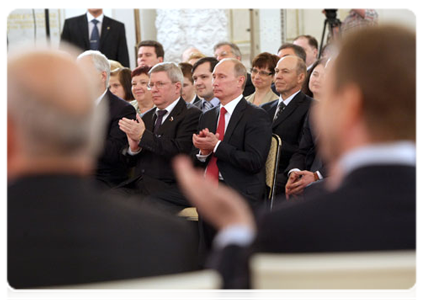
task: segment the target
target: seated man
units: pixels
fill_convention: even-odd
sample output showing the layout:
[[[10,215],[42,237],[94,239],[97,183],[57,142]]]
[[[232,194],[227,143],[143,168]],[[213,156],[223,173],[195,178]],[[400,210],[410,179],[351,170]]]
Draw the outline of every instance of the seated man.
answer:
[[[316,138],[314,133],[310,126],[310,118],[307,116],[304,124],[302,136],[298,151],[291,157],[290,162],[285,171],[288,177],[288,181],[285,187],[285,195],[288,200],[292,196],[296,197],[303,194],[304,189],[311,184],[323,179],[328,176],[327,172],[328,172],[326,164],[322,160],[316,148]]]
[[[96,155],[103,146],[102,139],[107,125],[105,115],[107,108],[102,106],[96,107],[92,100],[94,81],[76,65],[74,59],[56,51],[34,51],[10,59],[7,67],[8,99],[7,137],[8,161],[7,226],[7,269],[8,283],[15,289],[69,285],[161,275],[189,271],[196,268],[195,256],[196,252],[195,236],[188,225],[126,199],[117,199],[105,195],[94,186],[88,176],[96,161]]]
[[[275,69],[275,86],[280,95],[280,99],[266,103],[261,106],[268,114],[269,118],[272,122],[272,132],[278,135],[282,141],[281,153],[279,163],[275,191],[276,195],[284,192],[287,179],[285,171],[293,154],[297,152],[302,135],[304,122],[309,111],[310,105],[315,101],[300,90],[306,77],[306,67],[304,62],[300,57],[289,55],[281,58],[278,63]]]
[[[108,116],[104,147],[102,152],[98,159],[95,177],[98,183],[104,188],[114,187],[128,179],[128,168],[122,158],[121,149],[128,145],[125,134],[119,128],[118,123],[121,118],[135,119],[135,110],[133,106],[116,96],[109,90],[110,64],[108,60],[103,54],[98,51],[88,50],[78,56],[78,64],[85,68],[85,72],[93,79],[94,96],[95,102],[98,107],[105,107]]]
[[[159,63],[152,68],[149,73],[150,77],[149,86],[156,107],[145,113],[142,118],[137,114],[137,121],[125,118],[119,121],[120,129],[126,133],[129,145],[129,149],[123,149],[130,165],[135,166],[135,176],[118,187],[126,192],[134,195],[149,196],[164,191],[177,188],[174,174],[170,164],[171,159],[178,154],[183,153],[189,154],[192,149],[192,135],[196,132],[201,111],[192,105],[185,102],[181,97],[181,91],[183,79],[183,73],[175,63]],[[182,203],[173,203],[177,206],[187,206],[188,204],[181,199]]]
[[[194,146],[199,150],[196,163],[205,168],[205,175],[214,183],[220,182],[233,188],[244,196],[250,207],[254,209],[260,206],[263,202],[266,190],[265,181],[265,164],[269,151],[271,139],[271,127],[269,119],[264,110],[246,101],[242,94],[246,77],[246,70],[243,64],[234,58],[227,58],[219,62],[215,67],[213,73],[213,86],[214,94],[220,101],[220,106],[208,110],[201,116],[199,124],[199,133],[193,136]],[[200,255],[210,248],[210,244],[214,234],[214,230],[200,221]]]
[[[212,73],[215,67],[218,62],[214,57],[203,57],[194,64],[192,68],[192,75],[196,92],[201,101],[199,101],[192,103],[204,112],[220,104],[220,101],[214,95],[212,81]]]
[[[331,192],[299,202],[287,202],[276,210],[266,214],[256,222],[248,206],[240,195],[224,186],[214,187],[190,166],[190,162],[181,158],[175,162],[175,169],[184,191],[201,214],[220,231],[214,242],[216,252],[211,261],[224,277],[225,287],[234,288],[248,288],[248,256],[255,252],[291,253],[308,252],[403,250],[416,248],[416,153],[415,149],[416,115],[416,44],[415,33],[403,28],[385,25],[357,32],[345,39],[339,54],[330,69],[325,86],[327,95],[315,109],[315,121],[323,157],[334,166],[331,177],[337,181],[330,181]],[[384,76],[380,76],[380,65],[384,66]],[[390,51],[374,51],[383,47]]]
[[[206,168],[206,174],[217,182],[219,180],[232,187],[245,196],[252,207],[259,205],[264,198],[265,190],[265,164],[270,146],[271,136],[271,127],[269,119],[264,110],[248,103],[242,95],[245,84],[246,70],[242,63],[235,59],[230,58],[220,61],[213,70],[213,86],[214,94],[220,101],[220,107],[213,108],[203,114],[199,123],[199,133],[193,135],[193,142],[195,147],[200,150],[197,163]]]

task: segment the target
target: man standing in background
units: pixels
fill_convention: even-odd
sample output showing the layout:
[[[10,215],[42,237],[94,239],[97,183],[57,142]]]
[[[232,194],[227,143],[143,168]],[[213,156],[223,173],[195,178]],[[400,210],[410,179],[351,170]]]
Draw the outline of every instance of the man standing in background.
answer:
[[[88,50],[97,50],[104,54],[109,59],[120,62],[124,67],[129,67],[129,57],[126,38],[125,25],[122,23],[104,15],[102,9],[88,9],[87,13],[83,15],[67,19],[66,18],[61,36],[61,43],[67,42],[79,48],[83,51]]]

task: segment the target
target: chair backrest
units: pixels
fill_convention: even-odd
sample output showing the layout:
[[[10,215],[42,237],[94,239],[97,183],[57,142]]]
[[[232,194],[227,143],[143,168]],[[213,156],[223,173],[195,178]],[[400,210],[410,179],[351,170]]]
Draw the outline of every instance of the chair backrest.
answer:
[[[182,217],[188,220],[189,221],[198,221],[198,215],[197,211],[195,207],[187,207],[179,212],[178,215],[180,217]]]
[[[70,286],[34,288],[29,289],[6,291],[6,295],[5,299],[10,300],[94,300],[203,300],[215,300],[219,298],[221,282],[219,275],[215,272],[210,270],[148,278],[85,284]]]
[[[253,256],[250,262],[253,288],[260,289],[410,289],[416,282],[416,258],[415,251],[389,251],[318,253],[284,254],[264,254],[260,253]]]
[[[269,189],[268,197],[269,206],[271,210],[273,206],[274,191],[276,183],[276,177],[278,169],[279,162],[280,156],[280,151],[282,144],[280,137],[276,134],[272,134],[271,145],[268,156],[266,162],[266,184]]]

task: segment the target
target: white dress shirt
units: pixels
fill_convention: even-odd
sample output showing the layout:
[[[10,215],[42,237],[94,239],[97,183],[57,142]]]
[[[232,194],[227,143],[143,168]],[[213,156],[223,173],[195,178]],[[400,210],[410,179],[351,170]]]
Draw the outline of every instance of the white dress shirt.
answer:
[[[91,37],[92,31],[94,27],[94,25],[91,21],[94,19],[98,20],[99,22],[98,24],[97,22],[98,33],[99,31],[99,35],[101,38],[101,33],[102,25],[104,17],[104,14],[102,14],[98,17],[94,18],[88,11],[87,13],[88,26],[89,34],[89,40]]]

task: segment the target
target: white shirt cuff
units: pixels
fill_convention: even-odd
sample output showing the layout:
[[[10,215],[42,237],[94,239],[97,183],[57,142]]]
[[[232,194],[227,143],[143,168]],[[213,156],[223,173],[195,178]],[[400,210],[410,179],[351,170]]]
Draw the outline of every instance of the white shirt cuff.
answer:
[[[288,173],[288,178],[289,176],[292,172],[297,171],[297,172],[301,171],[301,170],[297,168],[295,168],[291,169]]]
[[[319,171],[316,171],[317,174],[320,180],[324,179],[323,178],[323,177]]]
[[[246,247],[252,244],[254,240],[255,236],[255,232],[249,227],[244,225],[232,225],[225,228],[218,233],[215,238],[213,242],[214,248],[221,249],[229,245],[237,245],[242,247]]]
[[[213,153],[216,153],[218,147],[221,142],[220,139],[215,146],[214,151],[213,149]]]
[[[211,154],[211,153],[207,155],[205,155],[201,154],[201,150],[198,154],[196,154],[197,159],[201,162],[205,162],[207,159]]]
[[[142,149],[141,147],[138,151],[134,152],[132,151],[130,147],[128,147],[128,151],[127,152],[128,154],[133,156],[140,153],[142,150]]]

